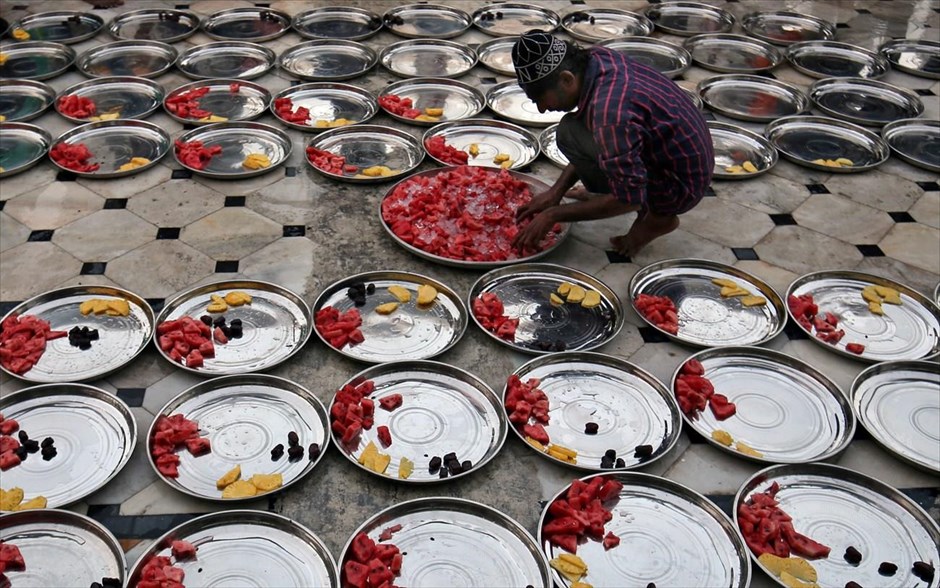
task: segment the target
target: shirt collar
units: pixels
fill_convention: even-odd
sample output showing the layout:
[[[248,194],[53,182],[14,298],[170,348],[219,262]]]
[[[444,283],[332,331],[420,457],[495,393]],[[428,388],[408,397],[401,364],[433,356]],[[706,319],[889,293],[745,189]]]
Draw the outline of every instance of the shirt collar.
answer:
[[[587,109],[590,99],[594,92],[594,87],[600,70],[598,59],[596,58],[597,48],[590,49],[590,57],[583,76],[578,106],[578,111],[583,112]]]

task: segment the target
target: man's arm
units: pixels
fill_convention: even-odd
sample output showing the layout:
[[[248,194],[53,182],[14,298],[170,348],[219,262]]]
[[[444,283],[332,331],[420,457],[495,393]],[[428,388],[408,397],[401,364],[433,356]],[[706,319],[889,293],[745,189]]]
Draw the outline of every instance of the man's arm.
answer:
[[[534,196],[527,204],[519,208],[516,213],[517,220],[521,220],[537,214],[553,206],[557,206],[567,191],[577,183],[578,177],[572,164],[568,164],[564,169],[562,173],[552,186],[547,190]]]
[[[582,201],[549,207],[536,215],[528,225],[514,238],[513,245],[522,250],[536,250],[538,244],[554,224],[562,222],[573,222],[608,218],[639,210],[639,205],[625,203],[620,201],[613,195],[605,194],[595,196]]]

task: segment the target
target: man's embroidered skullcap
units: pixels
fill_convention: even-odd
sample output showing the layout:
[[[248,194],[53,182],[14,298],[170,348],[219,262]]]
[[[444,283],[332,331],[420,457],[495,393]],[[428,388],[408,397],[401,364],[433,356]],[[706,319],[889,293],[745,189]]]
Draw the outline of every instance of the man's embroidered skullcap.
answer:
[[[567,46],[563,40],[555,37],[551,34],[536,30],[532,30],[523,34],[513,47],[512,57],[519,84],[531,84],[551,74],[561,63],[566,54]]]

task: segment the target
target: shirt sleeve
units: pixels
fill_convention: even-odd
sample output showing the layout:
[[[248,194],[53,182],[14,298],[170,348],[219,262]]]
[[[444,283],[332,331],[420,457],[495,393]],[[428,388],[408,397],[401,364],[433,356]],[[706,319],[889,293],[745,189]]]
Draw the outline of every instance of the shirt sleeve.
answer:
[[[642,158],[643,142],[642,137],[634,125],[605,125],[595,128],[595,137],[599,148],[598,163],[609,179],[611,193],[620,201],[626,204],[642,206],[646,200],[647,171]]]

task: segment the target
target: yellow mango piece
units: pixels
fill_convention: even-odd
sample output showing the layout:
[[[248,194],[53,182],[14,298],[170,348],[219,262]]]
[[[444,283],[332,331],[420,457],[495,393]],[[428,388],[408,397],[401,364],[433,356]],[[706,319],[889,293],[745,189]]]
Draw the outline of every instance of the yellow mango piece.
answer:
[[[570,587],[571,588],[593,588],[593,585],[583,582],[579,581],[575,581],[577,582],[572,583]]]
[[[371,469],[377,473],[384,474],[389,464],[391,459],[390,455],[386,454],[378,453],[372,463]]]
[[[744,170],[741,166],[737,165],[733,165],[731,166],[727,166],[725,167],[725,171],[729,173],[740,173]]]
[[[109,311],[114,311],[117,315],[124,316],[128,316],[130,312],[130,307],[128,301],[123,299],[112,299],[107,301],[107,304]]]
[[[497,153],[493,158],[493,163],[499,164],[511,159],[509,155],[504,153]]]
[[[550,452],[553,450],[569,458],[576,458],[578,454],[577,455],[577,451],[571,449],[557,444],[551,444],[548,448]]]
[[[108,309],[108,301],[103,299],[93,299],[93,313],[97,315],[105,313]]]
[[[719,429],[715,429],[711,434],[712,439],[721,444],[730,447],[733,442],[732,436],[726,431]]]
[[[216,115],[209,115],[209,116],[198,119],[200,123],[201,122],[213,123],[220,122],[225,122],[229,118]]]
[[[432,304],[436,299],[438,295],[438,291],[433,286],[427,285],[422,285],[418,287],[417,305],[424,306]]]
[[[429,116],[438,117],[443,115],[444,110],[441,106],[440,108],[425,108],[424,113]]]
[[[737,441],[735,444],[735,449],[742,454],[754,457],[763,457],[762,453],[752,448],[743,442]]]
[[[581,303],[586,295],[586,290],[582,287],[578,285],[572,285],[568,293],[566,298],[567,302],[572,303]]]
[[[473,157],[475,157],[479,155],[479,146],[475,143],[472,144],[468,146],[468,153]]]
[[[901,303],[900,293],[896,289],[885,286],[877,286],[876,284],[875,289],[878,295],[882,297],[884,302],[891,304],[900,305]]]
[[[550,561],[550,565],[571,582],[575,582],[579,581],[581,577],[587,573],[587,566],[582,559],[575,555],[564,553]]]
[[[413,473],[414,467],[414,463],[406,457],[402,457],[399,464],[398,473],[399,478],[403,479],[407,479]]]
[[[94,308],[94,299],[90,299],[82,302],[79,307],[79,310],[82,315],[87,315],[93,312]]]
[[[316,128],[329,128],[330,123],[331,122],[323,119],[319,119],[315,120],[312,126]]]
[[[8,55],[4,54],[5,53],[0,52],[0,66],[4,65],[8,59]],[[0,116],[0,122],[1,122],[5,121],[5,117],[1,115]]]
[[[787,573],[796,578],[808,582],[815,582],[817,579],[817,572],[813,566],[806,560],[798,557],[780,557],[769,553],[765,553],[758,557],[759,562],[763,565],[775,575],[780,577],[782,573]]]
[[[439,122],[440,118],[436,116],[432,116],[425,114],[419,114],[414,120],[422,121],[427,122]]]
[[[511,160],[505,160],[507,161],[503,161],[500,165],[501,168],[506,169],[510,169],[512,166],[514,162]]]
[[[391,314],[393,312],[398,308],[398,302],[390,302],[377,306],[375,310],[378,314],[385,315]]]
[[[581,306],[585,308],[593,308],[599,306],[601,302],[601,298],[600,293],[594,290],[588,290],[586,293],[584,298],[581,303]]]
[[[242,291],[231,291],[226,294],[223,299],[225,303],[231,306],[240,306],[246,304],[250,304],[252,301],[252,297],[248,294]]]
[[[564,304],[564,300],[555,294],[556,293],[551,293],[550,296],[550,303],[555,306],[558,306]]]
[[[754,173],[758,171],[758,169],[752,162],[748,160],[743,163],[742,166],[745,171],[750,173]]]
[[[251,153],[245,157],[242,164],[244,168],[255,170],[269,167],[271,164],[270,158],[266,155],[261,153]]]
[[[786,571],[783,571],[780,575],[780,580],[789,588],[819,588],[819,585],[814,582],[806,582],[802,581]]]
[[[12,511],[17,509],[24,497],[24,491],[18,487],[14,487],[9,490],[0,489],[0,511]]]
[[[36,497],[21,503],[14,509],[17,511],[21,511],[37,509],[43,509],[47,507],[47,499],[43,496],[38,496]]]
[[[566,282],[562,282],[557,289],[556,292],[562,296],[567,296],[573,284]]]
[[[25,30],[18,27],[13,29],[12,34],[13,38],[19,41],[25,41],[31,38],[30,34]]]
[[[210,313],[220,313],[224,312],[228,310],[228,306],[224,302],[218,303],[213,302],[208,305],[206,310]]]
[[[576,566],[585,571],[586,572],[588,568],[587,564],[578,556],[574,554],[562,553],[557,558],[561,560]]]
[[[407,288],[400,286],[394,285],[388,287],[388,292],[393,296],[401,303],[408,303],[411,299],[411,293]]]
[[[371,464],[372,462],[378,454],[378,449],[374,442],[370,441],[359,456],[358,461],[361,464],[371,469]]]
[[[225,487],[222,492],[222,498],[227,499],[243,498],[256,496],[258,492],[258,488],[248,480],[237,480]]]
[[[249,480],[250,483],[255,486],[258,491],[267,492],[281,487],[283,484],[283,478],[281,473],[277,473],[273,474],[254,474]]]
[[[392,171],[386,166],[372,166],[362,170],[362,174],[368,177],[382,177],[386,173]]]
[[[544,453],[546,451],[546,447],[536,440],[526,435],[526,442],[528,443],[539,451]]]
[[[721,278],[714,278],[710,281],[715,285],[724,287],[739,288],[738,284],[734,281],[729,279]]]
[[[877,292],[876,287],[872,285],[864,287],[861,294],[864,300],[870,302],[874,302],[881,303],[881,297]]]
[[[881,303],[872,301],[868,303],[869,311],[875,314],[880,316],[884,315],[884,312]]]
[[[750,295],[741,297],[741,303],[746,307],[762,306],[766,305],[766,299],[760,296]]]
[[[547,450],[547,454],[552,457],[565,462],[574,463],[577,461],[576,458],[569,457],[567,454],[560,452],[555,448],[550,446]]]
[[[852,160],[845,158],[838,158],[834,161],[837,163],[841,166],[849,167],[854,165],[854,162]]]
[[[740,287],[722,287],[720,293],[723,298],[731,297],[745,296],[751,293],[747,290]]]
[[[241,469],[240,465],[236,465],[235,467],[218,479],[216,483],[217,489],[222,490],[240,478],[241,474]]]
[[[386,168],[382,170],[381,175],[383,177],[388,177],[398,175],[400,172],[400,170],[395,170],[387,168]]]
[[[328,128],[335,128],[348,125],[353,122],[345,118],[338,118],[328,123]]]

